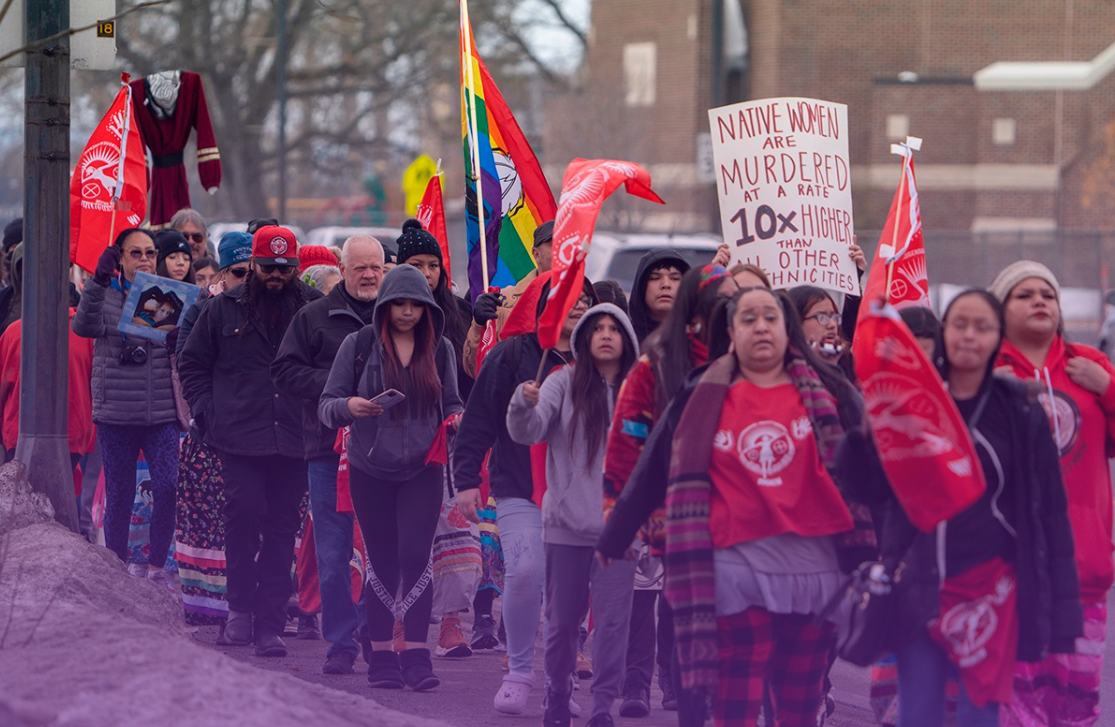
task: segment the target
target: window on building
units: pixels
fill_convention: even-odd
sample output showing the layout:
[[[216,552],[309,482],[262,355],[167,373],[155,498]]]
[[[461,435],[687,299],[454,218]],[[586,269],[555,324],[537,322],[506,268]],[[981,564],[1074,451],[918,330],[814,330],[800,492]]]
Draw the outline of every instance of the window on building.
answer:
[[[907,115],[901,114],[889,114],[886,119],[886,133],[888,141],[904,141],[909,134],[909,119]]]
[[[624,48],[623,59],[626,90],[625,100],[627,107],[652,107],[656,101],[656,42],[643,42],[626,44]]]
[[[993,120],[992,131],[992,140],[995,145],[1004,146],[1013,146],[1016,140],[1016,121],[1012,118],[997,118]]]

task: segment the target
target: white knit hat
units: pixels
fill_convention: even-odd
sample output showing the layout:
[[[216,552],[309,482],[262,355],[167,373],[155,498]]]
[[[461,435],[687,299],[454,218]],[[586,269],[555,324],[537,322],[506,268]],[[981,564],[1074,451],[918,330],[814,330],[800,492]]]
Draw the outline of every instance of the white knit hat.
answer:
[[[1011,264],[1002,270],[995,278],[989,287],[989,291],[1001,302],[1005,303],[1010,292],[1021,282],[1029,278],[1039,278],[1048,283],[1054,290],[1059,302],[1060,296],[1060,286],[1054,274],[1043,264],[1028,260],[1022,260]]]

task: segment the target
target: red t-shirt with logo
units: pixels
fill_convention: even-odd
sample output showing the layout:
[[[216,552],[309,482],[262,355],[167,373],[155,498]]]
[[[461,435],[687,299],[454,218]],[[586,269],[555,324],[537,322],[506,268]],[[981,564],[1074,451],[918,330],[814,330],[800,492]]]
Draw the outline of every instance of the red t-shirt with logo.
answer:
[[[710,463],[711,494],[710,529],[714,548],[724,548],[785,533],[794,533],[809,537],[832,535],[853,530],[853,520],[843,499],[821,462],[811,424],[796,388],[790,383],[768,388],[759,387],[747,381],[739,381],[731,386],[721,411]]]

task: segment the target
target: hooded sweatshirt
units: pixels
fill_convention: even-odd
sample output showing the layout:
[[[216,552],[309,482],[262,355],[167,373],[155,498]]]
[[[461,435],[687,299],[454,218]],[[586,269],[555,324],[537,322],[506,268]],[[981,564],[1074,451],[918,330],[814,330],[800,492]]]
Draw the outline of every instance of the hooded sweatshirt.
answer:
[[[443,335],[443,313],[434,300],[424,277],[414,266],[402,265],[390,270],[381,284],[371,325],[378,331],[384,316],[388,316],[391,300],[410,299],[423,303],[433,322],[437,351],[435,356],[442,392],[440,407],[433,413],[423,415],[409,398],[395,407],[405,407],[405,416],[396,419],[389,410],[381,415],[354,419],[348,409],[348,399],[354,395],[369,399],[387,390],[383,375],[384,348],[377,334],[369,351],[361,352],[365,360],[357,382],[355,372],[359,332],[348,335],[340,346],[318,405],[318,417],[327,428],[339,428],[352,424],[348,455],[351,466],[373,477],[397,481],[411,478],[426,466],[426,455],[442,422],[463,409],[457,390],[455,357],[452,345]]]
[[[690,266],[676,250],[667,248],[647,252],[640,260],[635,276],[632,294],[629,300],[630,321],[640,344],[660,324],[652,318],[645,302],[649,276],[653,269],[665,266],[674,266],[683,274],[689,270]]]
[[[997,363],[1009,366],[1020,379],[1039,382],[1043,391],[1038,398],[1046,412],[1060,456],[1060,464],[1069,504],[1069,514],[1076,546],[1075,553],[1079,574],[1082,602],[1087,603],[1102,603],[1115,580],[1115,563],[1113,559],[1112,484],[1107,460],[1109,443],[1115,440],[1115,368],[1103,354],[1091,347],[1066,343],[1059,334],[1054,339],[1043,366],[1037,368],[1009,341],[1003,342]],[[1113,378],[1103,395],[1096,395],[1074,383],[1066,371],[1067,364],[1076,355],[1099,363]]]
[[[562,367],[549,374],[541,387],[538,405],[532,407],[526,402],[522,385],[516,388],[507,411],[507,427],[513,439],[522,444],[549,443],[545,462],[547,487],[542,503],[543,541],[548,543],[579,546],[593,546],[603,530],[603,469],[604,441],[590,451],[583,441],[583,429],[578,429],[573,440],[570,436],[575,415],[572,385],[575,365],[594,365],[590,360]],[[588,324],[599,315],[607,313],[616,319],[633,349],[637,348],[637,340],[629,320],[616,305],[604,303],[589,309],[575,327],[571,339],[575,353],[580,337],[592,335]],[[608,386],[608,412],[614,408],[616,390]]]

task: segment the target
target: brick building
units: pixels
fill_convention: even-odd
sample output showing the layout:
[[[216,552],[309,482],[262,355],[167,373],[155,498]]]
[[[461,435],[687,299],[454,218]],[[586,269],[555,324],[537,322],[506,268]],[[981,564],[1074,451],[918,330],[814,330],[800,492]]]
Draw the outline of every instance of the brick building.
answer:
[[[1026,253],[1041,258],[1056,257],[1065,274],[1095,269],[1105,247],[1115,252],[1115,38],[1115,3],[1109,0],[890,0],[593,0],[591,37],[579,94],[551,102],[547,112],[546,160],[553,182],[572,156],[607,155],[646,163],[669,207],[631,220],[631,224],[657,230],[718,230],[715,191],[702,149],[709,107],[754,98],[804,95],[848,104],[856,227],[862,232],[881,227],[898,179],[898,159],[889,154],[889,143],[911,134],[926,140],[917,160],[922,213],[929,240],[936,230],[953,245],[992,244],[983,254],[983,268]],[[1081,259],[1059,260],[1064,246]],[[743,32],[746,57],[739,55],[739,33]]]

